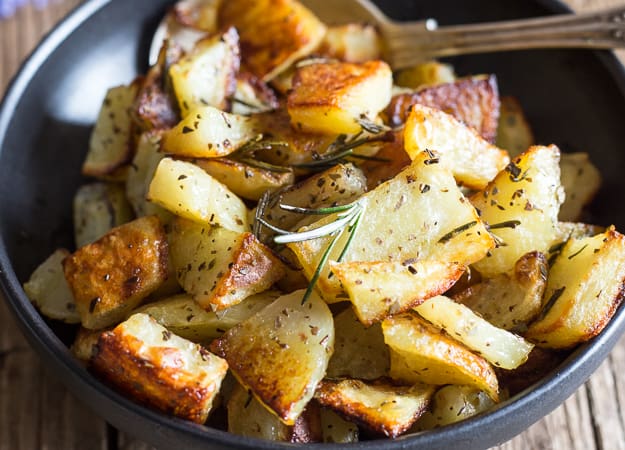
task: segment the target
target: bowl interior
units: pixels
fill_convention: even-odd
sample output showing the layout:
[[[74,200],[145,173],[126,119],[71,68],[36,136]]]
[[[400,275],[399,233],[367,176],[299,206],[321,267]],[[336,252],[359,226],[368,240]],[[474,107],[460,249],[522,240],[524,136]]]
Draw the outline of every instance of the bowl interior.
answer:
[[[150,37],[169,0],[137,0],[129,2],[97,0],[86,3],[57,29],[33,55],[15,81],[0,110],[0,276],[7,300],[29,338],[58,374],[69,379],[88,402],[105,402],[101,413],[114,424],[156,444],[185,443],[192,448],[228,445],[275,448],[280,444],[260,443],[206,430],[147,411],[121,398],[81,371],[60,342],[68,343],[74,331],[55,323],[44,324],[19,288],[34,268],[58,246],[72,247],[71,203],[74,191],[84,180],[79,174],[92,126],[107,88],[131,81],[135,75],[145,71]],[[459,57],[451,60],[458,74],[496,73],[501,94],[516,96],[526,110],[539,144],[555,143],[564,151],[588,151],[604,177],[604,184],[585,221],[605,225],[613,224],[625,231],[625,209],[618,207],[619,199],[625,197],[625,183],[620,173],[625,166],[625,153],[619,150],[625,140],[625,127],[620,123],[625,115],[625,76],[612,56],[605,53],[570,50],[539,50]],[[413,443],[441,449],[462,441],[467,448],[485,447],[509,438],[552,409],[585,380],[607,353],[625,327],[622,309],[602,336],[575,353],[560,369],[563,381],[554,373],[523,400],[508,402],[492,413],[448,429],[409,438]],[[382,1],[381,9],[395,19],[437,18],[442,25],[550,14],[564,9],[557,2],[517,0],[474,0],[469,4],[461,0],[420,1],[416,0]],[[399,448],[409,441],[376,442],[375,448]],[[475,433],[475,427],[485,427],[486,433]],[[364,448],[375,443],[361,443]]]

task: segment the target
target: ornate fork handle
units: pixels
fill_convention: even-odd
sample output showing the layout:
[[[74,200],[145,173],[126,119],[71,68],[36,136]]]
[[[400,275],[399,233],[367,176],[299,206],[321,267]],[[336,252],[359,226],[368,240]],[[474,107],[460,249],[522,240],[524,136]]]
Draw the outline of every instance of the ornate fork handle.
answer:
[[[565,47],[603,49],[625,47],[625,6],[602,11],[580,14],[568,14],[539,18],[445,27],[432,29],[432,21],[403,23],[393,22],[384,26],[384,35],[391,64],[395,68],[407,67],[425,59],[462,54],[536,48],[561,48]]]

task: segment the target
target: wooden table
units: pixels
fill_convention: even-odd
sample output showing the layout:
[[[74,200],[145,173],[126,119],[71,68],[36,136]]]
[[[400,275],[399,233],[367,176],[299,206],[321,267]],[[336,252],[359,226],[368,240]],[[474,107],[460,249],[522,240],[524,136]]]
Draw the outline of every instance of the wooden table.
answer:
[[[22,336],[4,304],[0,301],[0,405],[0,450],[22,450],[39,449],[58,450],[115,449],[134,450],[147,449],[151,447],[115,430],[69,393],[41,364]],[[618,376],[625,373],[625,336],[609,357],[588,382],[555,411],[515,438],[497,448],[503,450],[529,449],[588,450],[625,450],[625,377]],[[23,59],[49,29],[80,1],[76,0],[52,0],[46,10],[38,10],[31,6],[21,9],[14,18],[0,20],[0,93],[2,93]],[[566,0],[575,10],[584,11],[623,3],[616,0]]]

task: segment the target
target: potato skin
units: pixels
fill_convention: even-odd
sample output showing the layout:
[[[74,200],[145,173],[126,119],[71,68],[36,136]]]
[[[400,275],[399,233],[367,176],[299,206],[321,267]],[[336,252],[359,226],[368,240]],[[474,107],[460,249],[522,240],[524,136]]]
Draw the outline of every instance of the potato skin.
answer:
[[[144,298],[157,288],[167,278],[168,248],[165,232],[160,220],[155,216],[147,216],[115,228],[97,241],[81,248],[63,261],[64,273],[74,297],[84,327],[91,329],[103,328],[119,321]]]

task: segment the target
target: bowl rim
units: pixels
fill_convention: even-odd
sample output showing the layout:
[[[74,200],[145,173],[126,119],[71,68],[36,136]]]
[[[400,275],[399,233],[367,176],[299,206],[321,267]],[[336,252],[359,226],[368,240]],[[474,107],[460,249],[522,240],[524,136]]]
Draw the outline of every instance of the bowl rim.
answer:
[[[4,298],[19,327],[31,345],[44,360],[44,365],[66,375],[62,380],[68,389],[79,398],[85,393],[103,403],[96,404],[84,402],[88,407],[120,429],[148,441],[161,434],[166,437],[174,433],[187,433],[187,438],[193,442],[248,449],[279,449],[301,447],[297,444],[268,441],[240,436],[165,415],[142,406],[113,390],[89,373],[75,358],[47,324],[26,296],[9,259],[4,235],[0,234],[0,298]],[[461,442],[469,448],[499,444],[503,435],[510,437],[519,433],[541,418],[525,413],[533,402],[540,402],[546,405],[547,414],[557,407],[593,373],[625,331],[625,306],[620,306],[603,331],[589,342],[580,346],[546,377],[485,413],[442,428],[405,436],[392,440],[363,441],[350,444],[305,444],[331,449],[355,448],[362,449],[385,448],[392,449],[407,448],[418,445],[430,448],[447,448],[452,442]],[[49,56],[80,26],[113,1],[109,0],[90,0],[77,7],[48,33],[27,58],[8,85],[0,105],[0,158],[13,112],[32,79]],[[611,76],[625,98],[625,69],[610,51],[594,51],[598,60]],[[532,0],[537,4],[554,13],[571,12],[569,8],[558,0]],[[154,425],[153,436],[137,432],[136,427],[130,428],[133,419],[147,420]],[[574,373],[581,376],[581,382],[563,385],[560,381]],[[475,427],[486,431],[476,437]],[[514,416],[522,420],[509,421]]]

